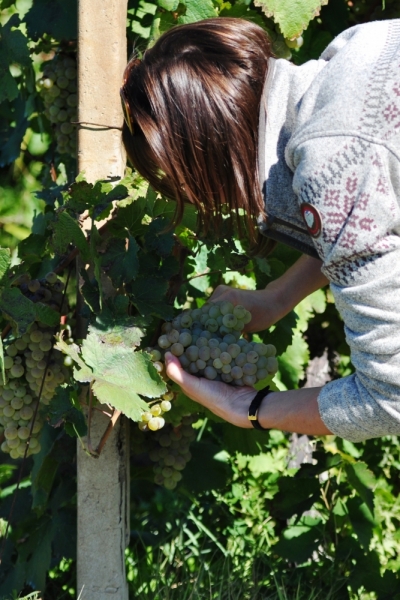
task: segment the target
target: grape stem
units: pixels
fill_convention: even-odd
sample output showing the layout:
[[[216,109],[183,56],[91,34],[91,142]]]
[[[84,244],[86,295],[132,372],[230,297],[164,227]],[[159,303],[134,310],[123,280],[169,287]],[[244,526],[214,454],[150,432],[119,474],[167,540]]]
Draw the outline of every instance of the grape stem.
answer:
[[[121,414],[121,411],[114,409],[112,415],[108,415],[103,411],[101,410],[102,413],[110,417],[108,424],[102,436],[96,449],[93,449],[91,438],[91,425],[93,410],[100,410],[93,406],[93,401],[92,382],[89,387],[89,404],[88,423],[87,446],[87,450],[90,455],[94,458],[99,458],[100,454]]]

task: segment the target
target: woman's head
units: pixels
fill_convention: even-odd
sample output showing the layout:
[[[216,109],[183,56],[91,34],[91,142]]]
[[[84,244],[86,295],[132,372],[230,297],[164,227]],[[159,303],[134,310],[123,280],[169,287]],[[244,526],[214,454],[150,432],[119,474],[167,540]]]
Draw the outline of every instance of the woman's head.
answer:
[[[264,31],[249,21],[227,18],[216,18],[176,27],[163,34],[151,48],[146,51],[142,60],[132,59],[127,65],[122,93],[128,109],[128,117],[132,123],[132,134],[126,122],[123,129],[123,140],[131,163],[157,190],[178,201],[176,220],[180,220],[185,200],[197,206],[201,223],[208,229],[211,222],[217,226],[221,216],[221,208],[224,203],[236,211],[241,208],[254,217],[264,208],[258,179],[257,160],[257,137],[259,105],[269,57],[271,56],[270,43]]]

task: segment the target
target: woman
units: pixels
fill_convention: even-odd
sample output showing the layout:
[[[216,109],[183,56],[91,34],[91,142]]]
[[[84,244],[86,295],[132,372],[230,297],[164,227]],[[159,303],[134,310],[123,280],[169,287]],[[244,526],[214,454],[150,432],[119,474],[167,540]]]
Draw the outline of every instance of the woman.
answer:
[[[338,309],[343,319],[356,373],[318,388],[269,393],[261,404],[257,415],[260,426],[317,435],[333,433],[355,442],[400,431],[400,197],[400,21],[376,22],[352,28],[339,35],[317,60],[298,67],[272,57],[268,40],[261,28],[243,20],[217,18],[171,29],[139,60],[129,62],[121,92],[125,111],[124,142],[131,163],[159,190],[178,200],[178,221],[185,201],[195,203],[204,227],[220,222],[222,205],[226,203],[234,210],[245,208],[251,234],[255,216],[262,234],[273,240],[283,241],[302,251],[305,255],[285,274],[262,291],[241,291],[219,285],[210,300],[227,300],[244,305],[253,315],[248,331],[259,331],[272,325],[307,295],[329,282]],[[225,384],[196,378],[183,371],[176,357],[167,354],[167,373],[192,398],[235,425],[251,428],[248,412],[255,393],[250,387],[236,389]]]

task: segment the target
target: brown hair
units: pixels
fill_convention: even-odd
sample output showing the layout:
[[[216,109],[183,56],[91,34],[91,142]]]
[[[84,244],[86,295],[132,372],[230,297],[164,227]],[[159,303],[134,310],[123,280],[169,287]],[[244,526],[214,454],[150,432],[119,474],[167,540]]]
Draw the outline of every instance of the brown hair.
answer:
[[[221,17],[175,27],[162,35],[151,48],[146,51],[142,61],[132,58],[126,69],[122,93],[128,105],[128,113],[133,123],[133,136],[125,123],[123,129],[123,141],[129,158],[134,168],[146,178],[156,190],[177,201],[176,222],[181,219],[185,200],[195,204],[203,230],[220,228],[224,203],[235,213],[240,228],[239,209],[243,209],[251,241],[255,241],[255,217],[265,209],[258,177],[257,154],[259,106],[269,58],[272,54],[269,40],[262,28],[246,20]]]

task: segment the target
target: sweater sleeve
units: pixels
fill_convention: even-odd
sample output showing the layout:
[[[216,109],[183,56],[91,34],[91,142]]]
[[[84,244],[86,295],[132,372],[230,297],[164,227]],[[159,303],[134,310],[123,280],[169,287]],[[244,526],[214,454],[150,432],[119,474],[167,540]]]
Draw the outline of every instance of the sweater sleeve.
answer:
[[[321,233],[313,240],[323,263],[323,271],[329,280],[337,308],[343,318],[346,338],[351,350],[351,358],[356,372],[348,377],[333,381],[324,386],[318,399],[321,418],[332,432],[351,441],[360,441],[375,437],[400,433],[400,219],[399,195],[400,168],[398,159],[383,146],[359,138],[337,137],[332,138],[315,138],[299,146],[294,153],[294,188],[300,204],[307,202],[317,209],[321,222]]]

